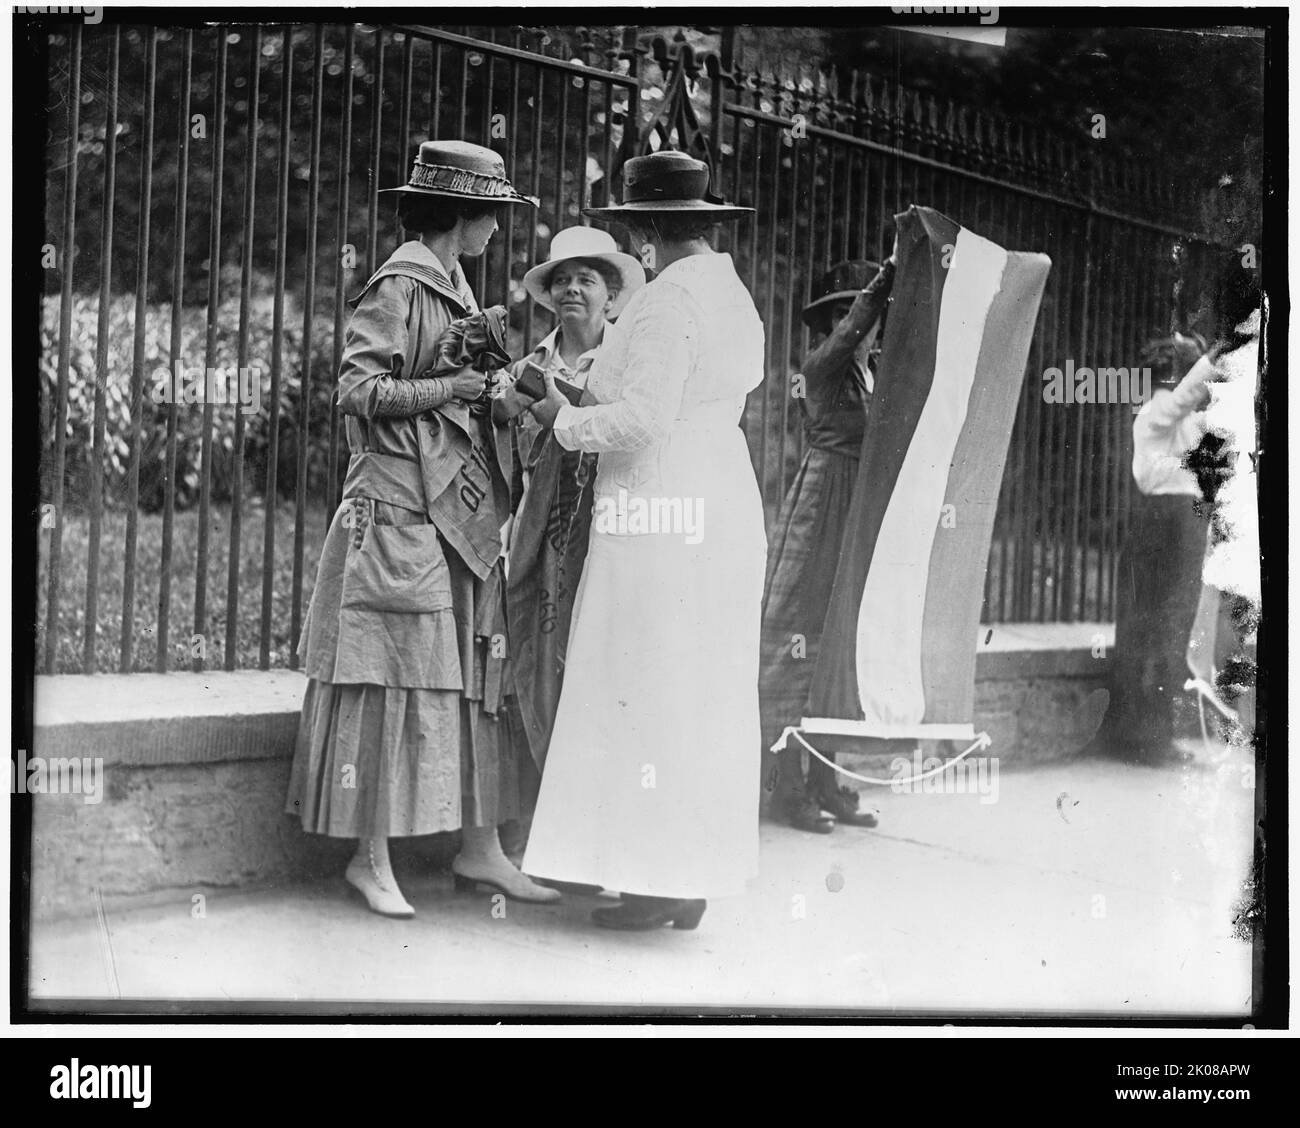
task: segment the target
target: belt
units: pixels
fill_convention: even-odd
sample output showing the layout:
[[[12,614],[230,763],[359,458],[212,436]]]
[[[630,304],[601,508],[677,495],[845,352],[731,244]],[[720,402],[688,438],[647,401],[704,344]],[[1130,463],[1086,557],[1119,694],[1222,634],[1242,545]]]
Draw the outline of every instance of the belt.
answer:
[[[425,512],[426,506],[423,479],[419,462],[408,458],[371,451],[355,453],[350,460],[343,492],[344,497],[361,496],[375,498],[414,511]]]

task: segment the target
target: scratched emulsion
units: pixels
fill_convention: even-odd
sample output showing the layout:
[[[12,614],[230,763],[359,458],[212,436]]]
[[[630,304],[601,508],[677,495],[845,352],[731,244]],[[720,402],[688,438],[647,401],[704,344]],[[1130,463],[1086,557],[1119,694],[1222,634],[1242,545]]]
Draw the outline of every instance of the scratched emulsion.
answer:
[[[1233,907],[1231,923],[1233,938],[1250,944],[1261,938],[1265,907],[1260,892],[1262,885],[1262,872],[1264,857],[1264,844],[1261,836],[1250,873],[1245,879],[1240,897]]]
[[[1236,706],[1255,684],[1255,661],[1252,655],[1261,608],[1261,564],[1258,514],[1256,397],[1267,364],[1261,345],[1262,312],[1256,310],[1240,328],[1247,342],[1219,357],[1217,365],[1224,378],[1208,384],[1211,399],[1206,411],[1207,435],[1218,441],[1220,466],[1212,511],[1210,544],[1203,570],[1203,580],[1228,597],[1233,625],[1232,648],[1216,683],[1224,702]],[[1253,744],[1253,707],[1234,725],[1220,725],[1221,735],[1235,747],[1249,749]]]
[[[1261,612],[1261,564],[1258,502],[1256,400],[1266,373],[1266,353],[1262,344],[1267,317],[1267,302],[1238,328],[1238,346],[1220,356],[1215,364],[1223,377],[1208,384],[1211,399],[1205,413],[1206,439],[1200,449],[1201,465],[1193,458],[1188,461],[1205,483],[1207,471],[1212,475],[1210,541],[1202,574],[1204,582],[1223,593],[1231,613],[1232,643],[1214,682],[1221,700],[1236,712],[1235,722],[1209,710],[1215,730],[1239,764],[1237,774],[1230,769],[1216,777],[1225,782],[1255,787],[1255,706],[1256,662],[1253,655]],[[1260,937],[1264,906],[1260,897],[1264,843],[1262,834],[1256,836],[1251,867],[1242,877],[1241,890],[1231,907],[1230,927],[1233,937],[1249,944]],[[1199,797],[1198,813],[1210,820],[1223,795],[1210,792]],[[1216,846],[1211,834],[1202,839],[1210,851]]]

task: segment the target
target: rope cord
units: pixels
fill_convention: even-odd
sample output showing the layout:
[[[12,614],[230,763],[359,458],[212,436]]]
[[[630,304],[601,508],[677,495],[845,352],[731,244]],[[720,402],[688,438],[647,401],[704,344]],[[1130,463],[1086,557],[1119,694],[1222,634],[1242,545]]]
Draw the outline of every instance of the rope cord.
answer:
[[[776,751],[782,746],[786,737],[792,736],[808,751],[822,762],[841,774],[864,783],[881,786],[900,786],[921,781],[943,772],[976,750],[989,747],[992,742],[987,733],[981,732],[969,747],[939,767],[905,779],[882,779],[860,775],[849,770],[828,759],[808,743],[796,728],[787,728],[772,751]]]
[[[1184,685],[1184,691],[1192,691],[1196,694],[1198,714],[1203,742],[1207,755],[1214,760],[1214,750],[1209,737],[1204,704],[1208,700],[1223,717],[1233,724],[1238,723],[1238,716],[1236,712],[1220,700],[1217,694],[1210,685],[1197,675],[1187,679]]]
[[[1223,717],[1230,722],[1234,723],[1239,720],[1236,711],[1221,701],[1213,687],[1199,677],[1190,677],[1185,682],[1183,687],[1184,691],[1193,691],[1197,693],[1199,698],[1203,700],[1208,700]]]

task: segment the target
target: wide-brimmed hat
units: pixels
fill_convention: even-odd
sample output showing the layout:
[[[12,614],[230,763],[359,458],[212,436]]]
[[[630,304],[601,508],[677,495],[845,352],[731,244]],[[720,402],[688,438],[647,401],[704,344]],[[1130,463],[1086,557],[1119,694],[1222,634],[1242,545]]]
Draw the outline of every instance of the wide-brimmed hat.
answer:
[[[619,205],[584,209],[584,214],[593,218],[632,219],[639,215],[668,214],[700,214],[719,220],[734,219],[754,212],[753,208],[729,205],[709,190],[710,170],[706,163],[676,151],[664,151],[629,159],[623,166],[623,202]]]
[[[829,314],[829,306],[837,301],[856,299],[859,294],[879,273],[882,265],[870,260],[846,260],[832,266],[818,281],[812,289],[812,300],[802,310],[802,320],[810,327]]]
[[[392,192],[502,205],[523,204],[537,207],[536,201],[517,192],[506,176],[503,158],[491,149],[467,142],[448,140],[431,140],[421,143],[407,185],[379,190],[383,192]]]
[[[551,242],[547,260],[529,270],[523,278],[523,284],[528,293],[544,308],[556,312],[549,293],[549,281],[555,268],[565,261],[594,259],[609,263],[618,273],[621,279],[620,291],[609,312],[608,317],[615,317],[621,312],[634,292],[645,284],[646,278],[642,265],[632,256],[619,251],[616,242],[608,232],[586,226],[574,226],[557,232]]]

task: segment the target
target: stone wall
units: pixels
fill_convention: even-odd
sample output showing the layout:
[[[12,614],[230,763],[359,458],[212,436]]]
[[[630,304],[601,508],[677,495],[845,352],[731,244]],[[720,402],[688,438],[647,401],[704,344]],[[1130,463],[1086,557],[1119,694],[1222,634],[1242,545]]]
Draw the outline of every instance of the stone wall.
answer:
[[[339,877],[353,844],[306,834],[282,810],[304,682],[298,673],[281,670],[37,678],[34,757],[86,757],[102,762],[103,798],[95,804],[76,794],[31,794],[33,835],[31,890],[33,915],[42,917],[93,915],[98,899],[190,897],[205,890]],[[975,730],[987,732],[993,742],[984,755],[998,757],[1000,768],[1031,766],[1069,757],[1095,732],[1107,664],[1094,639],[1109,641],[1108,626],[1078,624],[1000,627],[981,643],[977,666]],[[396,869],[446,865],[457,848],[457,834],[395,842]],[[891,755],[846,757],[845,763],[866,774],[888,775]],[[926,742],[923,755],[951,756],[952,747]]]

